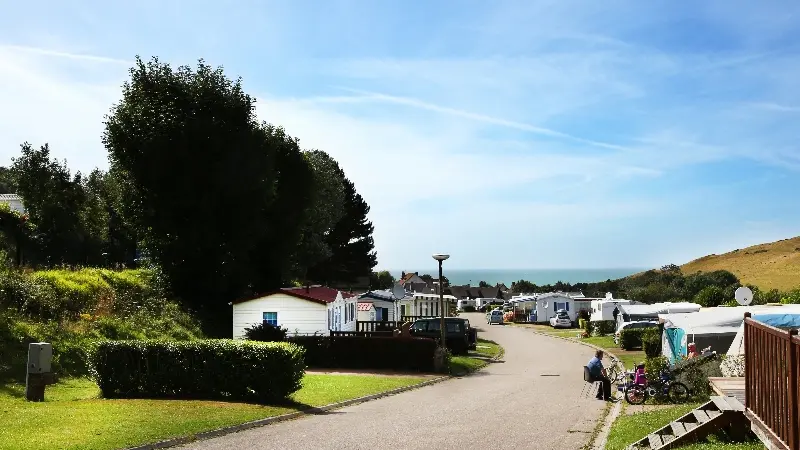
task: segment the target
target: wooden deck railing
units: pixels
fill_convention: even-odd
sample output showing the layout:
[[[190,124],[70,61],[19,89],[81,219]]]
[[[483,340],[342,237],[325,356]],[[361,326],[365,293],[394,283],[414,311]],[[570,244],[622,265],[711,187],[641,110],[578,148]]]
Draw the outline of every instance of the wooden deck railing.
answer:
[[[389,321],[356,321],[356,331],[359,332],[392,331],[400,328],[403,322]]]
[[[330,330],[330,337],[334,338],[335,337],[393,337],[393,331],[340,331]]]
[[[800,358],[800,338],[797,330],[786,331],[762,323],[752,318],[750,313],[746,313],[744,323],[745,367],[745,404],[748,416],[755,425],[765,432],[773,443],[789,450],[800,450],[800,406],[798,402],[800,395],[800,383],[798,379]]]

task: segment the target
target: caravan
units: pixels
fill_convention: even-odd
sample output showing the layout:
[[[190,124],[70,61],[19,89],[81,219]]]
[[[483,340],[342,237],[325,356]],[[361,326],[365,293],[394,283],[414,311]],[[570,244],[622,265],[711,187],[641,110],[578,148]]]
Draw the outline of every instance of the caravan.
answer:
[[[461,312],[465,311],[465,307],[470,307],[474,309],[478,307],[476,300],[472,299],[462,299],[457,301],[457,311]]]
[[[614,299],[612,293],[609,292],[604,299],[593,299],[591,302],[591,306],[590,321],[612,321],[617,320],[613,310],[618,309],[619,305],[638,305],[642,303],[624,299]]]

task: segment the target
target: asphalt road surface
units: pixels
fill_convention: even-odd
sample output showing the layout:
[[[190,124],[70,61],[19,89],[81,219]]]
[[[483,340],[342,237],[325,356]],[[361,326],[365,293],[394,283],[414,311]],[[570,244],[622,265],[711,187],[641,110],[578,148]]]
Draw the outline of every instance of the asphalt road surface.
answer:
[[[208,449],[337,449],[404,449],[563,449],[576,450],[582,448],[589,439],[605,402],[579,397],[583,387],[582,368],[594,354],[591,348],[561,340],[538,335],[521,327],[486,325],[484,314],[466,314],[473,326],[479,327],[479,337],[493,340],[505,347],[505,355],[501,360],[470,376],[451,380],[381,399],[321,414],[266,426],[191,444],[185,448]]]

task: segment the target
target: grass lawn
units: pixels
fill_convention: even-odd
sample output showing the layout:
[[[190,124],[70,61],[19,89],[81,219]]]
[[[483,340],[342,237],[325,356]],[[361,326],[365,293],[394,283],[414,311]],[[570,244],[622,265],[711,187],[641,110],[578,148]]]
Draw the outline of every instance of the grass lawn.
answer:
[[[85,379],[70,379],[48,387],[45,403],[32,403],[24,401],[24,385],[0,385],[0,449],[113,449],[132,446],[195,433],[246,422],[386,391],[419,383],[425,379],[418,377],[307,374],[303,380],[303,388],[294,394],[286,405],[263,405],[233,402],[170,400],[105,400],[99,398],[99,390],[93,382]]]
[[[501,354],[503,350],[501,346],[492,341],[482,339],[478,339],[477,345],[477,349],[466,356],[453,356],[451,359],[450,374],[459,376],[476,371],[488,364],[488,360]]]
[[[613,424],[607,441],[606,450],[624,450],[629,445],[646,436],[657,429],[664,426],[695,408],[699,404],[685,404],[668,408],[638,413],[631,415],[621,415]],[[726,442],[724,438],[712,436],[705,441],[679,448],[689,450],[763,450],[765,446],[756,440],[751,442],[739,443]]]

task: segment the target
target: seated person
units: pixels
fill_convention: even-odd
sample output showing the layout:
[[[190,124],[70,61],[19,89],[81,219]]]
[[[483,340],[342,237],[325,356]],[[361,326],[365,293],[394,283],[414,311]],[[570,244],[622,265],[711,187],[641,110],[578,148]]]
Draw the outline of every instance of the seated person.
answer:
[[[595,357],[590,360],[586,367],[588,367],[591,378],[591,382],[602,381],[602,389],[598,391],[596,398],[600,400],[612,401],[611,396],[611,382],[604,367],[603,368],[602,359],[605,353],[601,350],[596,350]]]
[[[646,377],[645,368],[644,364],[639,364],[635,372],[634,379],[634,384],[639,385],[646,385]]]
[[[696,348],[696,344],[693,342],[688,344],[688,352],[687,359],[695,358],[695,357],[699,356]]]

